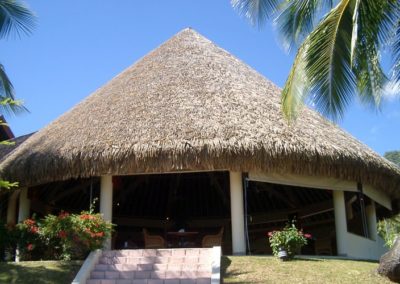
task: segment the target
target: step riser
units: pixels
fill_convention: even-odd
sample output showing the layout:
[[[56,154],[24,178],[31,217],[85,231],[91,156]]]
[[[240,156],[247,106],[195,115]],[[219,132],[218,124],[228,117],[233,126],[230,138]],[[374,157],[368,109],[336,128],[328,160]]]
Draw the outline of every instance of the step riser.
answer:
[[[91,273],[91,278],[87,280],[87,284],[207,284],[211,284],[212,258],[212,249],[151,249],[147,250],[134,250],[104,251],[101,257]]]
[[[193,264],[207,264],[211,263],[210,257],[192,258],[194,257],[144,257],[140,258],[122,257],[102,257],[99,261],[100,264],[152,264],[161,263],[159,264],[166,263],[173,263],[180,264],[178,263]]]
[[[209,279],[167,279],[163,280],[159,279],[145,279],[131,280],[127,279],[119,280],[93,279],[87,280],[86,284],[211,284],[211,280]]]
[[[94,271],[90,274],[92,279],[165,279],[178,278],[176,279],[185,278],[195,279],[198,278],[204,278],[211,277],[211,273],[207,271],[162,271],[164,272],[156,271],[158,272],[152,271],[134,271],[136,272],[128,271],[123,272],[109,271],[102,272],[98,271]]]
[[[166,271],[170,270],[174,271],[178,270],[195,271],[207,271],[211,269],[211,265],[199,264],[140,264],[136,265],[132,264],[113,264],[109,265],[105,264],[99,264],[95,266],[94,271],[120,271],[118,272],[125,271]]]

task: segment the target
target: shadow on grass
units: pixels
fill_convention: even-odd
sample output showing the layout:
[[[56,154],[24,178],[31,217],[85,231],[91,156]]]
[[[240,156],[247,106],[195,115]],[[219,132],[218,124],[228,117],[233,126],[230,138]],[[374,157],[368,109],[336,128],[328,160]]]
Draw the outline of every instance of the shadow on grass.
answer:
[[[245,275],[249,273],[250,272],[245,272],[237,270],[233,270],[231,269],[228,273],[228,269],[232,261],[226,256],[222,256],[221,259],[221,283],[230,283],[231,281],[227,280],[230,279],[231,279],[241,275]],[[232,282],[234,283],[242,284],[246,283],[250,283],[249,282],[237,281]],[[258,283],[253,281],[252,281],[252,283]]]
[[[35,283],[40,284],[61,283],[59,284],[67,283],[71,283],[82,263],[81,261],[59,262],[41,262],[36,262],[5,263],[0,263],[0,283],[28,283],[26,284]]]
[[[376,260],[360,259],[348,258],[344,257],[340,257],[334,256],[335,257],[330,256],[326,256],[326,257],[318,255],[319,256],[297,256],[296,255],[295,260],[308,261],[322,261],[331,260],[336,261],[334,260],[343,261],[353,261],[369,263],[378,263],[380,262]]]

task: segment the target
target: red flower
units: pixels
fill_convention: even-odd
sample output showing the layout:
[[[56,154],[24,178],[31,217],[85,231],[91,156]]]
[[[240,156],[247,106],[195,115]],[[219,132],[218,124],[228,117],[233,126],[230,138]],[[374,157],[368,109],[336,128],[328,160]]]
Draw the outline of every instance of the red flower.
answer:
[[[67,233],[64,231],[62,230],[58,232],[58,237],[61,238],[66,238],[67,237]]]
[[[104,236],[104,232],[99,232],[95,234],[97,237],[103,237]]]
[[[82,214],[80,217],[80,219],[84,220],[88,220],[95,219],[95,217],[89,214]]]
[[[27,250],[30,251],[34,250],[33,249],[33,244],[29,243],[27,246]]]
[[[61,211],[59,215],[58,214],[59,219],[63,219],[69,216],[70,214],[69,213],[65,211]]]
[[[24,222],[25,225],[29,226],[33,226],[35,224],[35,220],[31,219],[26,219]]]
[[[38,233],[39,229],[38,227],[34,226],[33,225],[30,229],[31,233],[35,234]]]
[[[312,237],[312,235],[310,234],[304,234],[304,237],[308,239],[311,239]]]

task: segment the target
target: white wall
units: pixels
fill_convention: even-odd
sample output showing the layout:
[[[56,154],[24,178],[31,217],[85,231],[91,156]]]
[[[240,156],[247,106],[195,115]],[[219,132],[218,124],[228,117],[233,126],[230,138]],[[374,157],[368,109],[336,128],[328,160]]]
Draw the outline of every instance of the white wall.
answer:
[[[388,251],[384,244],[384,241],[378,236],[376,241],[369,239],[350,233],[346,232],[345,236],[347,240],[347,257],[360,259],[364,259],[379,260],[384,253]]]

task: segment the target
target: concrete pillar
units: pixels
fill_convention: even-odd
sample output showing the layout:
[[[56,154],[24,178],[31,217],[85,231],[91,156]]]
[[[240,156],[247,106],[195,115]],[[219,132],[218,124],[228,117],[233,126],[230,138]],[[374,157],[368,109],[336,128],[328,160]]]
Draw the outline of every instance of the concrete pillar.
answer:
[[[334,190],[333,193],[334,212],[335,218],[336,239],[337,245],[337,254],[341,256],[346,256],[348,251],[347,246],[347,237],[346,239],[347,231],[347,225],[345,205],[344,192],[338,190]]]
[[[231,212],[232,234],[232,244],[233,254],[245,254],[246,252],[245,232],[244,223],[244,217],[243,194],[243,189],[242,172],[230,172],[230,192]]]
[[[112,175],[107,175],[109,176],[101,176],[100,195],[100,212],[103,216],[104,220],[111,222],[112,222],[113,192]],[[105,244],[104,247],[106,249],[111,249],[111,239],[108,239]]]
[[[369,236],[372,240],[376,240],[377,236],[377,226],[376,211],[375,202],[371,200],[371,204],[367,206],[366,207],[366,214],[367,222],[368,226]]]
[[[26,219],[30,217],[30,201],[28,198],[28,188],[25,188],[21,189],[19,197],[19,205],[18,218],[18,222],[21,222]]]
[[[7,211],[7,215],[6,220],[7,224],[11,225],[15,225],[16,223],[17,218],[16,217],[16,211],[18,198],[19,194],[19,190],[15,190],[15,191],[11,193],[8,200]]]

